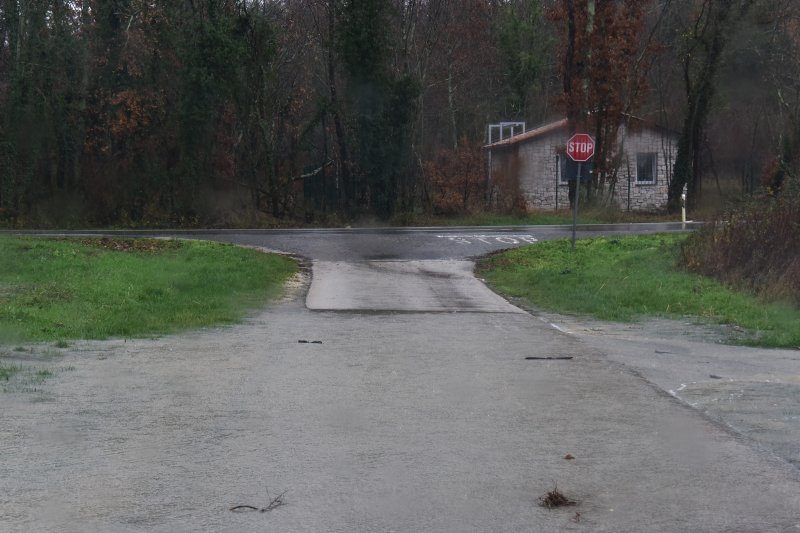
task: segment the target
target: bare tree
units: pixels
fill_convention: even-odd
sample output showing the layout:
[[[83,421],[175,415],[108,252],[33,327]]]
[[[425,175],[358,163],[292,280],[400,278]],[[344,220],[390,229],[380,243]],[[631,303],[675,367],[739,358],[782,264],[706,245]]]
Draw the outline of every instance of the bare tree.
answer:
[[[680,210],[682,190],[687,186],[689,207],[695,207],[702,193],[702,156],[705,130],[713,99],[717,88],[718,74],[724,58],[724,53],[736,27],[752,6],[755,0],[688,0],[688,4],[677,4],[676,8],[691,9],[692,16],[688,23],[682,56],[682,73],[686,106],[684,119],[679,139],[673,177],[669,185],[668,210],[674,212]]]

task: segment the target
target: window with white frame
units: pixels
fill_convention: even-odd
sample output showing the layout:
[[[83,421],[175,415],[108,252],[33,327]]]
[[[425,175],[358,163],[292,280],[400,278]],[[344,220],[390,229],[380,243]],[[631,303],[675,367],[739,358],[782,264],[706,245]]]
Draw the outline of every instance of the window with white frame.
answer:
[[[558,183],[561,185],[567,185],[569,181],[567,171],[567,163],[568,157],[562,153],[557,156],[558,162]]]
[[[653,184],[656,182],[657,160],[657,154],[653,152],[648,152],[644,153],[637,153],[637,161],[636,184]]]

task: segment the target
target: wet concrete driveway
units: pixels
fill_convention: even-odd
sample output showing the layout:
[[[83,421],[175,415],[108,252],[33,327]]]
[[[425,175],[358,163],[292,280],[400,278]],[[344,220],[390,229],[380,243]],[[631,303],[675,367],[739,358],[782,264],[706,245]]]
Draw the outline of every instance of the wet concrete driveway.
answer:
[[[312,310],[414,312],[451,312],[520,313],[524,312],[490,290],[473,276],[474,263],[470,261],[386,261],[342,262],[317,261],[313,262],[313,280],[305,305]]]
[[[0,530],[77,532],[434,531],[578,531],[639,532],[800,531],[800,472],[787,461],[745,439],[661,389],[676,376],[665,371],[649,378],[639,369],[653,345],[622,350],[609,335],[603,341],[553,328],[553,320],[527,314],[485,292],[480,282],[470,277],[467,248],[486,253],[514,233],[450,232],[441,236],[386,235],[385,239],[405,239],[409,262],[386,259],[389,248],[377,235],[361,235],[346,245],[328,235],[320,238],[317,258],[310,243],[299,245],[314,262],[315,281],[299,280],[293,294],[235,327],[216,328],[157,339],[79,343],[65,350],[35,345],[26,362],[54,374],[42,383],[25,376],[6,385],[0,419]],[[556,485],[578,505],[556,509],[541,508],[538,499]],[[268,512],[232,512],[237,504],[263,508],[282,491],[284,504]],[[275,248],[277,242],[251,235],[236,237],[239,243]]]

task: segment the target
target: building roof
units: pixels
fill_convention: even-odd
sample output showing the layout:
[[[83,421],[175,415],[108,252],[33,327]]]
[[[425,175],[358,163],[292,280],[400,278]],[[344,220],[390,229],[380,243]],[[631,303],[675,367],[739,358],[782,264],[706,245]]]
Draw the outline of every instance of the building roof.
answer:
[[[568,120],[564,118],[540,126],[526,132],[489,144],[482,146],[486,149],[508,147],[518,143],[534,139],[555,131],[568,127]],[[642,124],[642,126],[657,130],[672,136],[678,136],[675,132],[661,126],[646,123],[642,118],[629,115],[629,118]]]
[[[519,142],[529,140],[566,127],[568,123],[567,119],[565,118],[560,120],[549,123],[543,125],[528,131],[484,146],[484,148],[493,148],[510,146]]]

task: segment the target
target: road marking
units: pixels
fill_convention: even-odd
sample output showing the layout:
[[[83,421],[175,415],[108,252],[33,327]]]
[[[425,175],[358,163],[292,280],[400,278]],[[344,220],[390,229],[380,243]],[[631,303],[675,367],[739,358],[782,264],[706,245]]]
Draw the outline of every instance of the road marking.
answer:
[[[497,243],[512,245],[516,245],[524,243],[531,244],[538,242],[538,239],[529,234],[511,235],[486,235],[482,234],[468,235],[445,234],[436,236],[439,238],[444,238],[460,244],[473,244],[474,240],[482,243],[491,245]]]
[[[671,388],[668,392],[673,396],[678,397],[678,396],[677,392],[683,392],[682,391],[688,386],[685,384],[681,384],[679,388],[678,388],[676,393],[676,391],[672,389]]]

